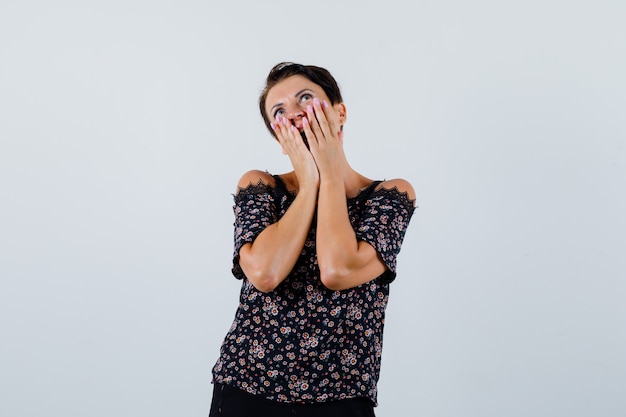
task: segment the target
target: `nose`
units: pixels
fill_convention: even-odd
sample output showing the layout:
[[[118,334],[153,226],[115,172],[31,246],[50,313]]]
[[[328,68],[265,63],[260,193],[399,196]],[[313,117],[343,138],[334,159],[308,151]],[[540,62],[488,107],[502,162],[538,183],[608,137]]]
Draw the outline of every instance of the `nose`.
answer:
[[[284,116],[289,119],[294,120],[295,118],[304,116],[305,112],[298,100],[293,99],[289,99],[285,101],[284,108]]]
[[[305,115],[304,110],[299,106],[295,105],[286,109],[284,116],[291,121],[292,124],[298,129],[302,129],[302,119]]]
[[[300,118],[304,116],[304,112],[302,108],[298,107],[292,107],[287,113],[287,117],[292,120],[295,120],[296,118]]]

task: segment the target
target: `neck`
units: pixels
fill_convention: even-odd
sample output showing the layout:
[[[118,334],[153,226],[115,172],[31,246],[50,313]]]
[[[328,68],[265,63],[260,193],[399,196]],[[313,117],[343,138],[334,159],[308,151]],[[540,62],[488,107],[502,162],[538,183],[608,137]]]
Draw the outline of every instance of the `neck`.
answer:
[[[343,182],[345,190],[346,196],[351,197],[357,195],[359,191],[370,184],[372,180],[364,176],[352,168],[347,161],[346,161],[341,170],[341,175]]]

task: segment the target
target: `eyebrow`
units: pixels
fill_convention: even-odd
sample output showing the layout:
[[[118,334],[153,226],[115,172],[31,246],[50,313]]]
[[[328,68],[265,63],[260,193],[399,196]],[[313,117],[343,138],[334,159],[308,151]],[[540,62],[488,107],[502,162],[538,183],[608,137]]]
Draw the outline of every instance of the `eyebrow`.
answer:
[[[307,88],[305,88],[294,94],[294,97],[297,97],[308,91],[308,92],[313,93],[313,91]],[[271,107],[270,112],[271,113],[273,112],[275,108],[283,105],[285,103],[280,102]]]

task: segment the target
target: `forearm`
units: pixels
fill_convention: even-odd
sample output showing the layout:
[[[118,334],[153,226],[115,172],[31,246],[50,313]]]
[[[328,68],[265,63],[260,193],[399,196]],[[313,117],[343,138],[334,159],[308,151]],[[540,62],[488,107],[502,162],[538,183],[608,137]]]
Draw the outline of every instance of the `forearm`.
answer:
[[[239,263],[246,276],[255,287],[263,292],[272,291],[286,278],[293,268],[301,253],[309,231],[314,214],[317,197],[317,188],[300,189],[291,205],[279,221],[269,226],[261,232],[253,242],[245,245],[241,248]]]
[[[349,219],[345,190],[342,182],[321,183],[318,204],[317,231],[316,236],[316,249],[321,281],[328,288],[334,290],[342,290],[358,286],[380,276],[386,269],[375,248],[367,242],[358,239]]]
[[[329,181],[320,183],[317,219],[316,238],[316,247],[318,263],[322,277],[327,276],[343,276],[349,273],[352,264],[357,257],[358,245],[355,233],[349,221],[345,192],[343,181]]]

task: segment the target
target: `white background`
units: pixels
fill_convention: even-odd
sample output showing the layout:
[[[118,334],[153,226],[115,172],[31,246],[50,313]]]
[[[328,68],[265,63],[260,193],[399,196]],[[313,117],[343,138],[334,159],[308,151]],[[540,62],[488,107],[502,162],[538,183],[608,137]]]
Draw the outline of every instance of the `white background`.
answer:
[[[345,141],[352,167],[374,179],[405,177],[415,186],[418,206],[404,243],[388,310],[377,416],[395,416],[626,416],[626,149],[626,3],[616,0],[436,1],[140,1],[0,1],[0,416],[40,416],[207,416],[211,395],[210,370],[235,312],[239,284],[230,274],[232,247],[232,194],[241,173],[253,168],[284,173],[290,166],[258,116],[257,98],[268,70],[282,60],[325,66],[338,78],[348,110]]]

